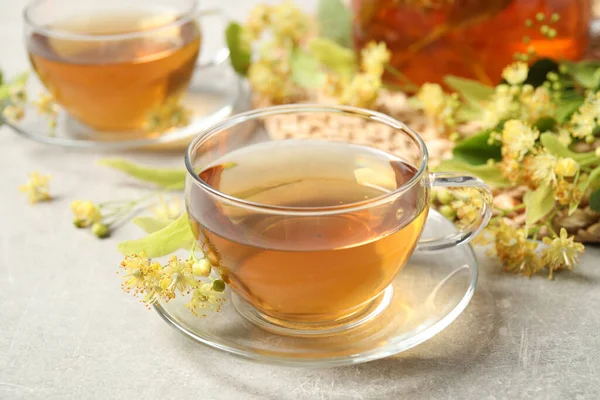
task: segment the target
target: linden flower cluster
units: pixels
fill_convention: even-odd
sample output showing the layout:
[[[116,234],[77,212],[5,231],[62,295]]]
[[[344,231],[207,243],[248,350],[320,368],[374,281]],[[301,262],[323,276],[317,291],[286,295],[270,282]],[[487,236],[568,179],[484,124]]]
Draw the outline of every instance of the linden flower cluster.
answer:
[[[212,269],[209,261],[205,258],[197,259],[192,251],[189,259],[183,260],[173,255],[164,266],[158,262],[150,260],[144,251],[126,256],[119,266],[123,271],[121,276],[123,280],[122,289],[128,293],[132,293],[148,306],[159,300],[168,301],[176,297],[177,293],[184,295],[191,295],[191,299],[185,306],[197,316],[204,308],[209,308],[218,312],[224,300],[222,293],[225,289],[225,283],[221,279],[211,280],[211,282],[203,281],[198,278],[208,278]]]
[[[537,241],[529,239],[525,230],[506,223],[503,219],[494,224],[487,230],[494,234],[493,249],[507,272],[522,274],[530,277],[545,268],[549,270],[549,279],[553,279],[554,272],[563,269],[571,270],[578,263],[580,255],[584,250],[583,244],[574,241],[574,237],[569,237],[565,228],[561,228],[560,234],[553,238],[544,237],[542,247]]]
[[[361,51],[360,56],[360,61],[361,71],[350,78],[346,76],[341,76],[330,73],[327,76],[328,83],[325,87],[326,94],[335,98],[341,104],[367,108],[372,107],[377,99],[379,92],[382,87],[382,76],[386,65],[391,58],[391,54],[384,43],[369,42]]]
[[[580,166],[573,158],[555,156],[536,143],[540,134],[538,130],[519,120],[509,120],[504,125],[500,138],[502,145],[501,151],[503,156],[502,160],[498,165],[504,176],[512,183],[526,185],[532,189],[537,189],[540,185],[550,186],[554,193],[555,200],[561,205],[579,204],[584,194],[579,186],[576,178],[580,170]]]
[[[26,184],[19,187],[19,190],[27,194],[30,203],[33,204],[40,202],[51,200],[51,196],[49,192],[49,182],[52,177],[48,176],[40,175],[36,170],[29,175],[29,178]]]
[[[584,140],[589,143],[593,142],[595,139],[595,130],[600,122],[600,92],[590,93],[587,97],[584,103],[577,112],[572,115],[567,128],[573,137]]]
[[[76,200],[71,203],[71,210],[74,216],[73,225],[78,228],[86,228],[91,226],[92,231],[98,238],[106,238],[109,234],[109,225],[102,222],[103,216],[99,206],[90,201],[84,200]]]
[[[455,114],[460,105],[458,94],[454,93],[450,94],[445,94],[440,84],[426,83],[421,87],[416,96],[419,103],[418,106],[424,111],[425,115],[432,119],[440,130],[445,130],[448,128],[452,128],[456,125]]]
[[[552,95],[549,89],[545,86],[540,86],[536,88],[528,84],[524,84],[527,78],[529,70],[528,65],[523,62],[516,62],[506,67],[503,71],[502,76],[507,83],[499,85],[494,89],[494,93],[491,97],[483,106],[483,113],[481,119],[484,128],[492,128],[498,125],[502,121],[510,119],[517,119],[533,123],[540,118],[552,116],[555,110],[555,105],[552,100]]]
[[[312,18],[301,10],[291,1],[275,5],[269,5],[261,4],[252,9],[243,28],[243,39],[249,49],[252,43],[258,40],[269,31],[271,39],[261,44],[258,59],[253,61],[248,70],[248,79],[254,91],[276,103],[283,103],[300,97],[305,92],[292,80],[290,61],[293,49],[310,36],[314,30],[314,22]]]

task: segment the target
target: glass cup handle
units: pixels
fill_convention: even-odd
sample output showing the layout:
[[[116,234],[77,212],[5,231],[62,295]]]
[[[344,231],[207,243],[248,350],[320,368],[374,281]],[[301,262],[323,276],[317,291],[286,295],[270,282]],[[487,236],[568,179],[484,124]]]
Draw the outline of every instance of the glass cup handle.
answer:
[[[433,251],[442,250],[468,242],[474,238],[488,223],[491,216],[492,202],[493,196],[490,188],[480,179],[472,176],[449,172],[430,173],[430,183],[431,187],[456,187],[473,188],[478,191],[478,196],[481,197],[483,206],[477,219],[472,225],[463,230],[442,237],[422,239],[418,243],[417,249],[423,251]]]
[[[225,46],[219,49],[209,60],[202,62],[198,62],[196,66],[197,69],[204,69],[218,66],[222,64],[229,59],[230,55],[229,49]],[[224,11],[220,8],[214,8],[200,11],[197,16],[198,19],[202,18],[211,17],[215,16],[223,19],[224,22],[226,22],[225,17],[226,17]],[[225,31],[222,28],[221,31]]]

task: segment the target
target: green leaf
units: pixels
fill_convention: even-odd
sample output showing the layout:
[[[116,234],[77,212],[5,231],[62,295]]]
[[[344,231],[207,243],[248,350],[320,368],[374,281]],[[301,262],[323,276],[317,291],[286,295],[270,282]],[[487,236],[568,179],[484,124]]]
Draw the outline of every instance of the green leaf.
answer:
[[[497,188],[510,187],[511,185],[504,177],[499,169],[494,165],[487,164],[479,165],[473,165],[460,160],[452,159],[443,161],[434,169],[437,171],[463,172],[471,174],[483,180],[488,184]]]
[[[240,24],[233,22],[227,26],[225,34],[226,34],[226,42],[230,52],[230,61],[233,68],[239,75],[246,76],[251,62],[251,50],[247,44],[243,40],[241,35],[243,29]]]
[[[570,119],[571,116],[582,106],[584,102],[584,98],[581,96],[577,97],[566,100],[561,101],[557,107],[555,113],[556,119],[558,123],[563,123]]]
[[[588,178],[583,182],[579,182],[579,188],[584,194],[589,187],[595,187],[596,183],[600,181],[600,165],[590,172]],[[569,209],[569,215],[575,212],[578,207],[580,202],[575,202],[570,204]]]
[[[164,228],[169,225],[173,221],[166,219],[161,219],[145,216],[137,217],[132,219],[132,222],[143,230],[148,234],[158,231]]]
[[[160,257],[168,255],[180,249],[190,249],[194,241],[193,235],[186,212],[177,219],[162,229],[154,232],[141,239],[121,242],[118,246],[118,250],[125,255],[145,251],[149,258]]]
[[[317,14],[317,19],[319,27],[319,35],[335,42],[342,46],[350,48],[352,45],[351,31],[352,23],[352,14],[348,7],[340,0],[321,0],[318,5]]]
[[[494,88],[491,87],[474,80],[473,80],[450,75],[444,77],[444,83],[457,92],[472,106],[478,108],[482,107],[481,103],[489,99],[494,92]]]
[[[554,208],[555,204],[554,194],[550,185],[544,185],[531,192],[531,190],[526,193],[523,198],[523,202],[526,207],[526,225],[531,226],[540,220],[550,212]]]
[[[545,78],[549,72],[559,72],[559,67],[557,62],[551,59],[544,58],[536,61],[529,69],[528,77],[524,83],[529,84],[535,87],[541,86],[547,79]]]
[[[323,38],[315,38],[310,42],[309,47],[310,53],[322,64],[342,76],[350,77],[357,68],[356,58],[354,52],[350,49],[341,46],[329,39]]]
[[[600,64],[597,62],[589,60],[585,60],[577,63],[573,63],[569,65],[569,71],[576,83],[585,88],[590,89],[596,89],[599,83],[597,71],[599,70]]]
[[[475,107],[468,103],[462,104],[457,110],[456,113],[456,118],[458,122],[466,122],[475,121],[481,119],[482,115],[482,108]]]
[[[559,141],[557,135],[548,132],[544,133],[540,136],[540,140],[543,146],[552,154],[559,157],[568,157],[573,158],[576,162],[581,162],[589,159],[595,157],[595,152],[577,153],[570,150]]]
[[[591,194],[589,202],[590,204],[590,208],[596,212],[600,212],[600,189],[597,189]]]
[[[485,130],[462,141],[456,144],[453,150],[454,159],[466,162],[466,163],[476,165],[486,164],[489,159],[492,159],[497,161],[501,160],[501,148],[498,144],[490,145],[488,143],[492,130]]]
[[[291,60],[291,75],[294,82],[300,86],[308,89],[320,87],[323,83],[325,78],[321,70],[319,60],[299,48],[295,48],[292,53]]]
[[[186,170],[182,169],[150,168],[133,163],[123,159],[104,159],[99,161],[99,165],[107,166],[121,171],[133,177],[143,181],[156,184],[163,187],[167,187],[171,189],[180,189],[184,188],[186,176]]]

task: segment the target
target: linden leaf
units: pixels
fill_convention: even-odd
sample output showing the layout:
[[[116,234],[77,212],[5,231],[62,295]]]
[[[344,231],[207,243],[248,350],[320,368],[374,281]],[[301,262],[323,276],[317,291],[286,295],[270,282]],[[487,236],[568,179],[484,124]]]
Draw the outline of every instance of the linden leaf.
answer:
[[[489,159],[497,161],[501,160],[501,146],[498,144],[489,145],[488,140],[492,132],[491,130],[485,130],[462,141],[456,144],[453,150],[453,155],[455,160],[463,161],[470,164],[477,165],[486,164]]]
[[[541,117],[536,120],[534,124],[535,128],[536,128],[541,132],[552,131],[555,127],[557,123],[557,120],[551,117]]]
[[[323,38],[315,38],[310,42],[309,47],[310,53],[322,64],[341,76],[350,77],[357,68],[357,64],[355,54],[352,50],[341,46],[329,39]]]
[[[230,52],[230,61],[233,68],[239,75],[246,76],[251,62],[251,49],[243,41],[241,36],[242,34],[242,28],[240,24],[233,22],[227,26],[225,34],[226,34],[226,42]]]
[[[555,207],[555,200],[551,185],[544,185],[531,192],[531,190],[526,193],[523,198],[523,202],[526,207],[526,225],[531,226],[540,220],[550,212]]]
[[[292,53],[290,62],[291,64],[291,72],[292,80],[301,87],[308,88],[316,88],[321,86],[324,81],[324,76],[320,68],[319,60],[312,56],[308,53],[298,48],[295,48]]]
[[[350,48],[352,45],[351,31],[352,23],[352,13],[341,0],[320,0],[318,6],[317,13],[317,17],[319,28],[319,36],[332,40],[342,46]]]
[[[99,161],[99,165],[107,166],[121,171],[133,177],[143,181],[153,183],[163,187],[167,187],[171,189],[180,189],[184,188],[187,171],[183,169],[157,168],[152,168],[139,165],[123,159],[104,159]]]
[[[570,98],[571,99],[562,100],[557,107],[555,113],[556,119],[558,123],[563,123],[567,121],[584,103],[584,98],[581,96]]]
[[[473,165],[461,160],[453,159],[442,161],[435,169],[436,171],[465,172],[471,174],[483,180],[488,184],[497,188],[510,187],[511,185],[502,174],[496,165],[485,164],[479,165]]]
[[[136,240],[130,240],[119,243],[118,250],[125,255],[145,251],[149,258],[166,256],[180,249],[190,249],[194,242],[194,238],[186,212],[177,219],[170,223],[164,228],[154,232],[143,238]]]
[[[173,221],[166,219],[160,219],[152,217],[144,216],[139,217],[132,218],[133,223],[149,234],[153,233],[162,229],[169,225]]]
[[[600,212],[600,189],[597,189],[592,193],[590,197],[589,204],[591,209],[597,212]]]
[[[449,75],[444,78],[444,83],[460,94],[466,102],[467,101],[471,106],[478,108],[482,107],[481,103],[489,99],[494,92],[493,88],[474,80]]]
[[[587,179],[579,184],[579,188],[584,194],[589,187],[594,187],[600,180],[600,166],[591,171]],[[580,201],[574,202],[569,205],[569,215],[573,214],[579,205]]]
[[[559,157],[568,157],[572,158],[576,161],[581,162],[589,159],[595,157],[595,152],[577,153],[570,150],[560,142],[557,135],[548,132],[544,133],[540,136],[540,142],[550,153]]]
[[[598,87],[599,83],[597,71],[599,70],[600,64],[597,62],[589,60],[585,60],[577,63],[573,63],[569,65],[569,71],[576,83],[583,87],[587,89],[595,89]]]

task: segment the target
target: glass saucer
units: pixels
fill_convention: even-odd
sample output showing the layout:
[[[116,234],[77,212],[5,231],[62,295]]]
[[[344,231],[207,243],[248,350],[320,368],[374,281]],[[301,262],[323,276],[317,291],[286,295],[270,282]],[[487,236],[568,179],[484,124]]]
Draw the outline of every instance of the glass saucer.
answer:
[[[49,130],[47,117],[39,114],[33,105],[27,104],[25,108],[25,118],[17,122],[5,120],[4,122],[20,135],[36,141],[57,146],[100,149],[121,149],[145,147],[154,148],[179,148],[187,146],[190,140],[208,127],[233,114],[250,110],[250,95],[246,84],[228,66],[222,65],[207,68],[197,69],[183,100],[183,105],[192,111],[191,123],[184,127],[172,129],[161,134],[150,135],[138,133],[121,133],[99,132],[85,126],[73,119],[62,109],[59,114],[55,133]],[[27,99],[34,100],[45,90],[37,78],[31,73],[27,87]]]
[[[409,262],[386,291],[383,307],[375,318],[349,329],[325,335],[288,336],[262,329],[258,325],[241,316],[235,306],[235,297],[227,289],[226,296],[227,300],[219,313],[208,312],[206,317],[197,317],[184,307],[187,299],[177,298],[166,303],[156,303],[154,307],[164,320],[192,340],[235,355],[261,362],[299,366],[337,366],[361,363],[387,357],[407,350],[429,339],[447,327],[466,307],[474,293],[478,272],[476,257],[469,244],[433,253],[415,252]],[[425,227],[424,237],[454,232],[455,227],[437,212],[431,211]]]

